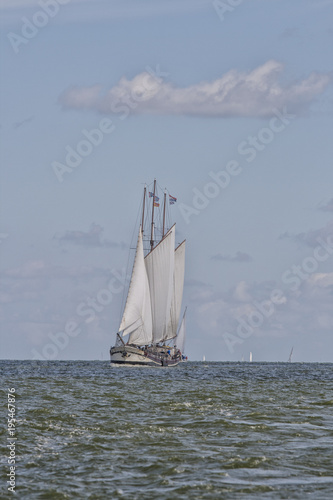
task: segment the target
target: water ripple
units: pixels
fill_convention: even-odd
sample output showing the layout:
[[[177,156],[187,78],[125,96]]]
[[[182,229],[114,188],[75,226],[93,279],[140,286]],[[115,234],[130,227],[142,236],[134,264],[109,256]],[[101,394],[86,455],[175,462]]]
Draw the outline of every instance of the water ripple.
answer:
[[[332,498],[333,485],[332,462],[333,436],[333,372],[331,364],[235,363],[184,363],[176,368],[112,367],[106,362],[33,362],[1,361],[0,366],[2,387],[15,387],[17,396],[17,484],[18,498],[30,500],[43,499],[172,499],[297,499],[312,498],[318,500]],[[6,439],[7,429],[3,420],[0,427],[1,435]],[[2,476],[5,485],[7,476],[5,471]]]

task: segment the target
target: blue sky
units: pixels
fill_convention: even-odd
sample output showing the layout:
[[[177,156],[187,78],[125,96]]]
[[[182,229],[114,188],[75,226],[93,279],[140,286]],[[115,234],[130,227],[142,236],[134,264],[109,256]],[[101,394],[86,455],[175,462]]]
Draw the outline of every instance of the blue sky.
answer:
[[[122,304],[123,276],[139,210],[143,184],[156,180],[178,199],[170,214],[177,223],[178,241],[187,238],[186,276],[183,306],[188,305],[187,350],[190,359],[239,360],[253,352],[253,360],[286,361],[293,345],[295,361],[333,361],[333,211],[332,126],[333,104],[332,79],[332,0],[246,0],[242,1],[170,0],[108,0],[2,0],[1,134],[2,148],[0,249],[1,255],[1,358],[106,359],[118,328]],[[88,309],[95,298],[94,314],[77,314]]]

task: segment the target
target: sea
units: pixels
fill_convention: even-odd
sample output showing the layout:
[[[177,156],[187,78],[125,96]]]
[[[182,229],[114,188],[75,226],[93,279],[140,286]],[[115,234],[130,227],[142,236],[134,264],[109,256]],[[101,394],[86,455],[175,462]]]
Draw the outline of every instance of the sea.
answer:
[[[333,364],[300,363],[196,362],[187,361],[174,368],[110,366],[108,361],[1,361],[2,414],[1,435],[3,455],[2,480],[0,498],[36,499],[191,499],[293,499],[333,499]]]

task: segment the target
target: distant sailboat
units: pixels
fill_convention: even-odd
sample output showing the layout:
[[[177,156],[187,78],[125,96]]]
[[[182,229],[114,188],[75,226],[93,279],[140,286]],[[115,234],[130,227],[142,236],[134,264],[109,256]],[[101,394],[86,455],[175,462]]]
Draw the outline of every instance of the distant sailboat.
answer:
[[[205,362],[206,360],[205,355],[203,355],[202,361]]]
[[[249,361],[252,362],[252,352],[250,352]]]
[[[289,364],[292,360],[293,348],[293,347],[292,347],[288,360]]]

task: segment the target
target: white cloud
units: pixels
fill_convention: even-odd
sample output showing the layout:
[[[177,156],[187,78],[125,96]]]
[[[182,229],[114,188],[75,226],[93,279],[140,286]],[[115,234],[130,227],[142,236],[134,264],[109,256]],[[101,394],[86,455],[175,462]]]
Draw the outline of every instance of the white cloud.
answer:
[[[36,8],[40,9],[42,4],[46,3],[46,0],[45,1],[41,0],[0,0],[0,9],[4,10],[6,9],[10,9],[14,10],[17,9]],[[81,2],[89,3],[92,0],[67,0],[67,4]],[[64,4],[65,6],[65,1]]]
[[[323,204],[322,203],[319,207],[320,210],[328,212],[333,212],[333,198],[327,202]]]
[[[283,298],[279,304],[274,304],[269,315],[264,317],[263,313],[265,306],[267,310],[272,291],[277,288],[281,288],[281,283],[271,282],[258,282],[252,283],[240,282],[227,292],[223,293],[207,290],[191,296],[193,321],[201,331],[201,336],[206,336],[207,329],[216,342],[223,339],[226,332],[240,339],[234,345],[234,354],[228,350],[228,344],[222,345],[221,355],[228,359],[235,357],[240,360],[240,355],[255,346],[259,356],[266,351],[266,346],[271,345],[271,355],[268,359],[274,359],[278,352],[283,352],[284,346],[295,345],[297,349],[298,360],[302,360],[302,356],[309,356],[310,351],[317,352],[311,360],[316,361],[316,356],[321,359],[325,359],[326,354],[331,351],[333,344],[332,332],[333,326],[332,300],[333,296],[333,273],[314,273],[303,281],[297,293],[287,288],[283,290]],[[253,326],[249,319],[254,312],[258,315],[262,314],[263,319],[258,326]],[[238,328],[242,322],[244,332],[244,325],[250,325],[249,334],[243,337],[239,337]],[[288,351],[285,355],[287,360]]]
[[[55,18],[59,21],[61,17],[61,22],[71,22],[76,24],[82,22],[93,22],[99,20],[112,20],[116,19],[158,17],[173,14],[186,14],[189,12],[204,9],[212,9],[211,0],[161,0],[157,1],[145,0],[69,0],[59,5],[62,15]],[[42,6],[48,0],[0,0],[0,9],[4,14],[2,18],[2,22],[14,22],[18,20],[14,17],[24,11],[33,11],[41,10]],[[15,16],[10,16],[11,12]]]
[[[67,267],[54,265],[42,260],[30,260],[17,267],[9,268],[0,272],[0,302],[6,303],[13,302],[21,302],[24,297],[33,297],[41,303],[45,298],[45,291],[58,293],[59,289],[64,288],[68,294],[74,293],[85,294],[87,289],[90,290],[103,288],[108,281],[115,276],[123,277],[123,271],[118,269],[112,270],[108,268],[80,265]],[[86,244],[86,242],[77,242],[76,244]]]
[[[322,287],[328,287],[333,286],[333,272],[331,273],[316,273],[310,276],[308,282],[309,282],[311,286]]]
[[[143,113],[173,115],[183,115],[229,117],[234,116],[257,117],[264,117],[272,115],[274,109],[281,109],[286,106],[289,112],[302,111],[332,82],[331,74],[313,72],[306,79],[283,85],[279,82],[284,66],[279,62],[271,59],[262,65],[248,72],[244,72],[233,69],[211,82],[203,82],[181,88],[145,72],[137,75],[130,80],[123,76],[118,83],[103,94],[99,85],[95,85],[91,87],[72,87],[63,92],[59,99],[64,108],[79,109],[91,109],[106,114],[124,112],[125,106],[130,113]]]
[[[318,242],[318,238],[325,240],[333,241],[333,219],[325,226],[321,228],[313,230],[312,229],[306,232],[299,233],[295,234],[294,233],[286,232],[280,235],[279,239],[290,239],[302,244],[303,245],[311,247],[317,247],[319,243]]]
[[[132,15],[142,11],[143,13],[152,12],[162,12],[180,10],[191,10],[202,7],[211,5],[211,0],[160,0],[157,2],[153,2],[149,0],[69,0],[63,5],[70,4],[83,3],[92,5],[95,9],[99,7],[106,7],[120,13],[121,12],[126,13],[130,15],[132,10]],[[0,9],[16,9],[34,7],[39,7],[47,0],[0,0]]]
[[[92,223],[88,231],[72,230],[68,230],[63,234],[54,236],[54,240],[55,239],[64,244],[73,244],[82,246],[88,248],[104,247],[107,248],[116,248],[118,247],[122,249],[126,249],[126,244],[122,242],[118,242],[109,240],[103,237],[104,228],[98,224]]]
[[[0,318],[3,329],[6,333],[4,340],[7,344],[8,356],[15,358],[24,356],[28,358],[33,357],[32,349],[37,347],[40,353],[46,344],[51,343],[49,335],[64,331],[65,324],[69,321],[76,321],[82,331],[82,347],[78,346],[74,340],[70,342],[68,348],[58,350],[58,357],[80,358],[80,347],[84,352],[84,346],[89,340],[92,330],[96,338],[102,331],[104,338],[100,345],[106,345],[110,342],[109,331],[116,331],[121,297],[121,293],[113,295],[112,301],[97,308],[95,320],[88,325],[85,321],[86,317],[80,316],[77,311],[78,305],[87,304],[87,300],[96,299],[98,292],[107,288],[109,282],[112,277],[116,276],[111,269],[82,266],[65,267],[52,265],[42,260],[26,261],[20,266],[5,270],[0,273]],[[100,347],[96,347],[97,355],[100,351]],[[119,270],[118,275],[122,277],[123,273]],[[119,279],[117,286],[122,284]]]
[[[244,281],[240,281],[236,286],[233,294],[233,298],[237,301],[244,302],[249,301],[251,300],[251,296],[249,293],[249,288],[248,284]]]

